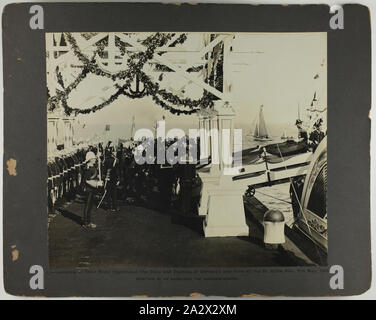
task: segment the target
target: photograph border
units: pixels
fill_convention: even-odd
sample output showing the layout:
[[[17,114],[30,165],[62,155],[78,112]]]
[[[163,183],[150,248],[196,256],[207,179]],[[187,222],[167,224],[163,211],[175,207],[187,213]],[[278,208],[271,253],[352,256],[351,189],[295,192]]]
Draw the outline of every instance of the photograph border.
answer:
[[[4,279],[6,292],[16,295],[47,296],[189,296],[195,292],[205,296],[222,296],[237,297],[255,294],[274,296],[319,296],[360,294],[369,288],[371,279],[370,224],[370,126],[369,112],[371,107],[371,50],[369,9],[361,5],[344,5],[345,29],[330,29],[329,22],[331,16],[328,5],[264,5],[210,4],[92,3],[39,3],[44,8],[44,30],[31,30],[29,7],[38,3],[8,4],[3,11],[4,115],[4,243]],[[328,152],[328,206],[329,244],[328,267],[292,267],[232,268],[232,276],[236,276],[235,280],[209,280],[192,281],[172,280],[136,280],[137,274],[148,273],[149,269],[109,271],[95,270],[85,271],[69,270],[62,272],[49,272],[48,268],[46,196],[46,117],[45,32],[104,32],[108,31],[151,32],[155,31],[168,32],[172,30],[184,32],[326,32],[328,36]],[[44,290],[32,290],[29,285],[31,276],[30,269],[34,264],[44,267]],[[329,284],[331,266],[341,266],[344,271],[344,290],[332,290]],[[197,272],[204,269],[188,269]],[[110,10],[112,15],[103,15]]]

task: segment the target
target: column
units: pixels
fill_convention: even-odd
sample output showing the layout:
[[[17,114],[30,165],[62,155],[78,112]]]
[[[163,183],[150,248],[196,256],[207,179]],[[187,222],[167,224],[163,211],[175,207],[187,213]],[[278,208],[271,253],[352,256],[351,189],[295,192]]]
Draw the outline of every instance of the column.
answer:
[[[219,164],[211,167],[210,176],[203,179],[203,195],[201,204],[202,208],[200,214],[207,214],[203,224],[205,237],[249,236],[249,229],[246,223],[245,216],[243,197],[245,191],[242,186],[238,187],[233,183],[231,177],[226,174],[226,169],[232,169],[232,154],[234,145],[232,141],[234,136],[233,131],[234,127],[233,122],[235,112],[228,102],[222,101],[215,101],[215,109],[217,116],[212,120],[212,124],[216,126],[219,130],[218,141],[212,140],[212,152],[217,151],[219,156]],[[222,129],[226,130],[223,136]]]

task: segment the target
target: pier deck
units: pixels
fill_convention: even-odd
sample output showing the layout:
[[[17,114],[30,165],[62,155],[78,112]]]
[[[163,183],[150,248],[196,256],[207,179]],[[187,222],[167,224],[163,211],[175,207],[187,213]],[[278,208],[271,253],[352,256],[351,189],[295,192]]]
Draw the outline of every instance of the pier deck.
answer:
[[[246,207],[247,224],[250,230],[250,237],[244,237],[204,238],[202,228],[202,218],[197,216],[182,223],[176,221],[174,213],[132,205],[123,205],[119,213],[110,213],[102,209],[93,209],[92,216],[93,222],[97,224],[97,228],[93,230],[87,230],[80,227],[84,203],[73,202],[67,205],[57,215],[50,219],[49,228],[49,246],[50,268],[55,269],[69,269],[147,267],[240,267],[273,266],[302,266],[313,265],[312,261],[303,254],[289,241],[277,250],[265,249],[263,242],[263,232],[254,217],[250,212],[250,203]],[[263,210],[254,199],[253,213],[259,214]]]

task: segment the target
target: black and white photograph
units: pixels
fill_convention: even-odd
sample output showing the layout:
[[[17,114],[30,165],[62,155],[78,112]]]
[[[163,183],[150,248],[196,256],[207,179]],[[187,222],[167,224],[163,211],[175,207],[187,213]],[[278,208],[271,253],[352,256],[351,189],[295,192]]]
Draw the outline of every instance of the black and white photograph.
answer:
[[[278,33],[138,32],[119,32],[57,32],[45,34],[46,53],[47,139],[48,254],[50,269],[66,269],[162,267],[230,267],[323,266],[327,264],[328,236],[326,196],[327,184],[327,32]]]
[[[3,107],[3,218],[0,222],[3,231],[1,263],[5,295],[16,299],[55,298],[123,298],[139,302],[132,306],[136,318],[141,315],[206,314],[241,314],[237,303],[208,303],[212,299],[253,300],[311,298],[329,299],[353,296],[372,296],[372,272],[371,249],[372,211],[371,128],[372,112],[370,7],[359,4],[331,5],[327,4],[145,3],[27,2],[2,5]],[[178,301],[176,305],[152,303],[156,300],[192,300],[192,304]]]

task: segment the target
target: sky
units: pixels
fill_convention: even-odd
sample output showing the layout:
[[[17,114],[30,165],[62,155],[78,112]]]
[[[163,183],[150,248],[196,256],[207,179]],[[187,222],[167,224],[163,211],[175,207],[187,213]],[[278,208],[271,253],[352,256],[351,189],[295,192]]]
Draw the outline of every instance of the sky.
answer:
[[[226,77],[231,88],[229,94],[229,101],[235,112],[235,127],[252,130],[253,122],[258,113],[260,104],[264,106],[264,115],[269,131],[296,131],[294,125],[300,105],[300,112],[303,116],[312,99],[315,91],[319,107],[326,107],[327,101],[327,33],[235,33],[231,44],[232,50],[229,56]],[[198,127],[197,115],[188,116],[184,115],[176,116],[165,111],[148,97],[133,100],[122,95],[119,99],[94,114],[82,115],[78,117],[80,123],[85,124],[85,128],[80,127],[80,134],[86,136],[102,130],[106,124],[110,125],[114,135],[129,135],[132,116],[136,118],[136,128],[152,128],[157,120],[165,116],[167,129],[178,128],[185,130]],[[112,80],[90,74],[70,95],[68,101],[69,105],[73,107],[88,107],[100,103],[111,95],[115,91]],[[182,45],[182,50],[193,51],[190,58],[197,61],[194,51],[198,52],[203,46],[203,33],[189,33],[187,41]],[[176,90],[186,83],[184,78],[173,73],[165,73],[163,84],[168,90]],[[68,67],[72,64],[78,63],[77,58],[70,56],[60,66],[66,83],[73,81],[76,70]],[[185,89],[186,94],[192,98],[199,98],[202,90],[194,84],[188,84]],[[49,88],[56,86],[56,78],[48,77]],[[185,55],[176,53],[173,58],[177,61]],[[47,64],[47,71],[55,70]],[[50,39],[46,37],[47,44]]]

